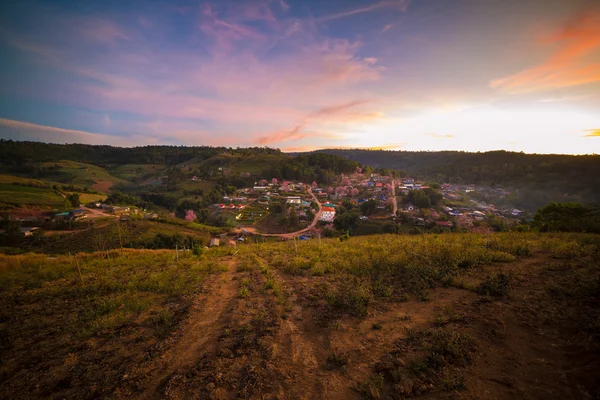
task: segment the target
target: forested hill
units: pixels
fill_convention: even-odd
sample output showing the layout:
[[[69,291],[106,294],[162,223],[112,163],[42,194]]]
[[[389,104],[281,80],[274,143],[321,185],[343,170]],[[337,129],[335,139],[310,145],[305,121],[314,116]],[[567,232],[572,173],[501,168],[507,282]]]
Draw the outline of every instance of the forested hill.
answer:
[[[545,200],[578,200],[586,202],[600,202],[600,155],[587,155],[581,156],[530,154],[502,151],[497,151],[474,153],[453,151],[431,152],[390,151],[382,150],[356,150],[328,149],[317,152],[336,155],[378,168],[393,168],[422,179],[454,183],[470,183],[486,185],[500,185],[517,188],[533,197],[538,198],[535,202],[543,204]]]
[[[44,162],[66,160],[96,164],[158,164],[175,165],[197,157],[204,159],[226,152],[234,152],[239,155],[274,155],[283,154],[277,149],[256,147],[232,149],[224,147],[194,146],[147,146],[126,148],[110,146],[78,144],[53,144],[37,142],[16,141],[0,139],[0,164],[11,164],[29,162]]]

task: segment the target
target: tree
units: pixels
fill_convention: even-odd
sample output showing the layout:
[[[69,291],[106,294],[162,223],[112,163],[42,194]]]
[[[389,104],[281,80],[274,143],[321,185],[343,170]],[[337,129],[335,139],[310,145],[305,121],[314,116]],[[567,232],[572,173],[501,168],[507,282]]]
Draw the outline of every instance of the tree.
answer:
[[[553,202],[538,210],[533,221],[533,225],[541,231],[563,231],[586,232],[593,232],[600,233],[600,207],[594,205],[586,206],[575,202],[561,203]]]
[[[363,214],[368,215],[372,214],[377,208],[378,204],[378,200],[371,199],[363,203],[359,206]]]
[[[72,207],[79,207],[80,203],[80,198],[79,194],[75,193],[73,193],[66,197]]]
[[[197,218],[197,216],[193,210],[187,210],[185,218],[186,221],[191,222],[195,221]]]
[[[358,225],[359,221],[359,215],[354,212],[349,212],[336,216],[334,223],[335,228],[342,231],[346,231],[351,233],[355,230]]]
[[[271,181],[273,185],[276,185],[278,183],[278,179],[276,178],[272,178],[272,181]]]
[[[294,227],[298,225],[299,220],[297,212],[295,207],[293,207],[290,209],[289,218],[289,227]]]

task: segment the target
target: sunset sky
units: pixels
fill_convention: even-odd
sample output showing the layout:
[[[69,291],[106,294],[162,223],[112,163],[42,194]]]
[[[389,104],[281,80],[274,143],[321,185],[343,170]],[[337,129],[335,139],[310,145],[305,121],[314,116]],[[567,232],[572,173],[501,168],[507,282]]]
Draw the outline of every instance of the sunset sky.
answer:
[[[375,148],[413,150],[458,150],[477,151],[502,149],[535,153],[600,153],[600,0],[364,0],[114,1],[5,1],[0,4],[0,138],[65,143],[83,143],[131,146],[154,144],[248,146],[270,146],[293,152],[323,148]]]

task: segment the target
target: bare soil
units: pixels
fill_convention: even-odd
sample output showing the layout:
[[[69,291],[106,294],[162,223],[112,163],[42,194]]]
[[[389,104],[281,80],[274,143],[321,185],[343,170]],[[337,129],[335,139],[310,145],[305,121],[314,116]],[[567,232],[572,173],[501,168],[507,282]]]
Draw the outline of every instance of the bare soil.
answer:
[[[239,271],[235,260],[230,260],[228,272],[207,279],[205,290],[192,301],[177,331],[161,343],[137,344],[131,335],[98,340],[102,345],[89,345],[62,353],[62,364],[32,359],[25,354],[21,360],[7,360],[11,363],[23,363],[23,370],[9,369],[13,375],[1,375],[1,398],[94,398],[97,392],[74,391],[73,370],[84,361],[98,363],[100,369],[118,368],[118,375],[108,375],[104,385],[112,390],[107,397],[147,399],[350,399],[371,398],[398,399],[419,397],[426,399],[597,399],[600,392],[598,338],[581,328],[578,322],[582,312],[598,304],[582,305],[569,298],[558,300],[548,292],[548,287],[567,280],[576,268],[565,268],[542,253],[523,260],[484,268],[471,279],[475,284],[493,271],[512,273],[515,278],[508,297],[485,297],[466,288],[444,287],[431,290],[428,301],[400,301],[393,297],[376,299],[365,318],[361,318],[345,313],[332,313],[319,288],[329,278],[292,276],[271,271],[283,289],[280,296],[266,285],[267,278],[259,270]],[[415,371],[411,363],[425,353],[427,338],[421,340],[418,332],[427,332],[445,329],[472,339],[457,357],[441,356],[447,367],[438,371],[427,368]],[[30,381],[38,376],[37,390],[20,392],[17,378]],[[79,384],[85,384],[85,377],[79,377]],[[67,341],[54,346],[69,346]]]

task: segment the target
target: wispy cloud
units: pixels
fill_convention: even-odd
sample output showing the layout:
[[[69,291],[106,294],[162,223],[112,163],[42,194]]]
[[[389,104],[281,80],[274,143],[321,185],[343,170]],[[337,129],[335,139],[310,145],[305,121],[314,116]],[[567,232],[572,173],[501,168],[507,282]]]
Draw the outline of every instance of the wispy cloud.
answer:
[[[589,132],[585,134],[584,137],[600,137],[600,129],[590,129],[583,132]]]
[[[323,16],[316,19],[320,22],[324,22],[337,19],[344,18],[354,15],[366,13],[380,9],[385,8],[394,8],[400,11],[405,12],[410,3],[410,0],[384,0],[375,3],[369,6],[356,8],[337,13],[332,14]]]
[[[543,38],[539,44],[543,46],[552,46],[557,48],[548,59],[543,63],[507,77],[491,81],[489,86],[508,92],[515,93],[562,88],[600,81],[600,63],[594,61],[592,56],[600,54],[600,10],[595,9],[582,13],[573,18],[561,30]]]
[[[364,122],[382,118],[382,114],[374,112],[360,112],[353,110],[358,107],[372,102],[370,101],[360,100],[331,106],[323,107],[310,113],[290,129],[288,130],[274,132],[264,136],[259,137],[255,143],[263,145],[302,139],[309,137],[317,137],[324,139],[341,138],[339,134],[316,132],[305,131],[306,128],[318,123],[340,123],[345,124],[353,122]]]
[[[41,141],[53,143],[74,143],[97,144],[106,144],[124,146],[132,146],[140,143],[140,138],[132,137],[121,137],[94,133],[78,130],[60,128],[7,119],[0,119],[0,133],[2,137],[17,140],[22,140]],[[151,142],[153,138],[145,137],[143,141]]]

